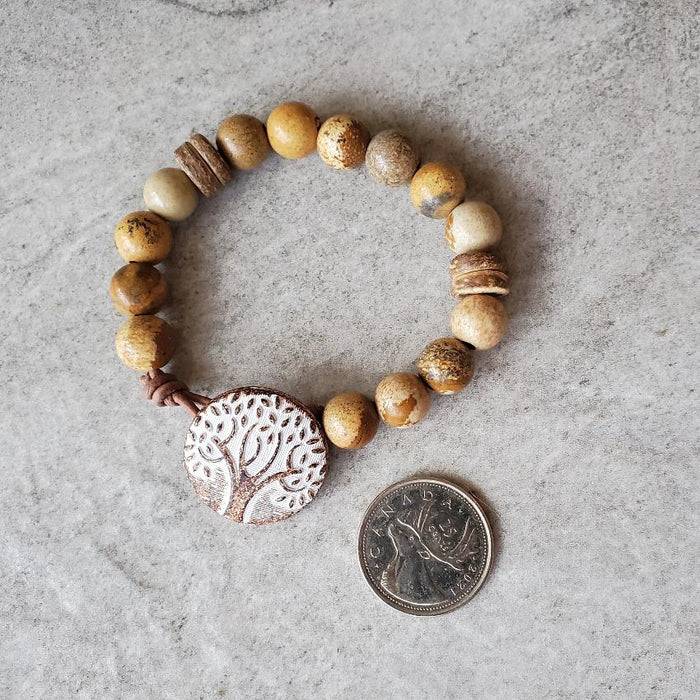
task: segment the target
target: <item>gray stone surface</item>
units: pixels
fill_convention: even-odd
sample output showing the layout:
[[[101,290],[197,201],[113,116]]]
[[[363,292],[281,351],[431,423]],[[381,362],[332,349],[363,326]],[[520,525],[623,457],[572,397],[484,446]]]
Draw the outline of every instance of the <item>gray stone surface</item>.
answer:
[[[43,3],[11,1],[3,4],[0,119],[2,141],[0,374],[2,378],[0,604],[0,695],[4,698],[692,698],[698,693],[698,220],[698,10],[696,2],[309,2],[250,0]],[[465,168],[472,196],[484,197],[501,212],[506,228],[504,249],[513,273],[510,332],[500,348],[479,355],[475,381],[463,395],[436,401],[428,418],[412,431],[382,430],[369,448],[338,455],[315,504],[288,522],[256,530],[230,525],[197,502],[180,464],[187,414],[153,407],[140,398],[136,375],[118,362],[111,343],[120,321],[105,294],[109,277],[119,265],[111,230],[122,214],[141,207],[140,186],[153,169],[173,163],[171,152],[194,127],[212,135],[219,120],[236,110],[264,115],[284,98],[308,101],[322,114],[351,110],[373,129],[396,125],[415,137],[427,158],[446,157]],[[450,301],[441,224],[414,214],[406,190],[381,189],[362,172],[332,173],[315,156],[299,163],[274,158],[237,181],[177,231],[174,253],[165,267],[176,293],[168,315],[184,335],[174,367],[197,390],[214,393],[240,384],[263,383],[319,403],[343,388],[370,391],[385,372],[406,369],[427,340],[447,332]],[[397,479],[427,471],[465,481],[490,505],[498,542],[495,568],[485,588],[464,609],[435,619],[412,618],[382,605],[363,581],[356,560],[356,536],[362,513],[374,494]]]

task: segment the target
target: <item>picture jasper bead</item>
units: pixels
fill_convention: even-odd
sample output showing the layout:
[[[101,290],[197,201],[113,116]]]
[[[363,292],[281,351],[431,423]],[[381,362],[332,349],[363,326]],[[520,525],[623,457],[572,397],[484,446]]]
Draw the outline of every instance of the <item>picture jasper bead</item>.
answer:
[[[174,330],[166,321],[155,315],[132,316],[125,321],[117,332],[115,344],[118,355],[124,364],[137,371],[146,371],[164,366],[171,359],[176,347],[176,335]]]
[[[502,225],[499,215],[490,205],[482,201],[468,201],[460,204],[451,211],[445,222],[445,238],[449,247],[457,254],[474,252],[497,246],[501,240],[502,232]]]
[[[300,102],[286,102],[276,107],[270,114],[267,121],[267,136],[270,145],[276,153],[285,158],[292,159],[298,159],[306,157],[316,150],[317,137],[320,120],[310,107]]]
[[[183,221],[193,214],[197,207],[199,198],[198,190],[186,174],[178,168],[164,168],[155,172],[146,180],[143,190],[143,197],[147,207],[156,214],[170,221]]]
[[[347,392],[335,396],[328,401],[323,410],[323,427],[330,442],[343,449],[355,449],[363,447],[369,443],[376,433],[378,426],[379,420],[374,403],[361,393],[353,392]]]
[[[455,207],[464,199],[466,192],[466,182],[461,172],[453,166],[440,162],[429,162],[424,165],[416,172],[411,181],[410,190],[411,199],[416,209],[421,213],[431,218],[442,219],[446,218]]]
[[[410,373],[395,373],[389,375],[382,380],[377,387],[375,395],[375,401],[379,415],[390,427],[406,428],[416,424],[427,414],[430,406],[430,396],[427,389],[419,377]]]
[[[424,348],[416,363],[419,374],[426,384],[438,394],[451,395],[461,391],[472,379],[474,372],[474,363],[473,352],[457,339],[446,337],[433,340]]]
[[[154,213],[149,211],[137,211],[127,215],[120,220],[115,229],[115,244],[120,255],[126,262],[146,262],[154,264],[158,263],[165,259],[171,250],[172,240],[171,227],[167,221]]]
[[[244,114],[237,114],[226,119],[219,125],[216,136],[216,141],[218,148],[232,166],[242,170],[247,170],[255,168],[263,162],[269,153],[270,147],[264,125],[260,120],[252,116]]]
[[[366,150],[370,140],[370,133],[366,126],[350,115],[340,114],[331,117],[322,124],[318,132],[317,141],[317,149],[320,157],[327,165],[337,170],[349,170],[361,166],[365,159]]]
[[[147,263],[132,262],[120,268],[113,276],[110,285],[110,296],[117,310],[124,315],[135,315],[152,314],[158,311],[166,301],[168,296],[168,287],[165,279],[158,269]]]
[[[494,297],[487,295],[480,294],[466,296],[456,305],[451,315],[451,329],[454,336],[480,350],[490,349],[498,344],[506,332],[507,326],[507,317],[505,309],[501,301]]]
[[[395,130],[386,130],[379,133],[372,138],[367,148],[365,159],[367,169],[372,178],[378,183],[392,187],[397,187],[409,184],[419,164],[420,158],[419,154],[409,139]]]

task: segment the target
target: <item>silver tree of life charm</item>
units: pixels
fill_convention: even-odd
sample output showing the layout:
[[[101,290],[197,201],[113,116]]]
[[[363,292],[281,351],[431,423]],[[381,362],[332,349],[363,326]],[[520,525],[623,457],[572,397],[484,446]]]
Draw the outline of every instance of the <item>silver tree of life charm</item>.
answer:
[[[200,410],[191,423],[185,442],[185,469],[197,495],[211,508],[232,521],[254,524],[265,524],[282,520],[297,512],[314,498],[324,479],[328,460],[328,444],[320,424],[310,410],[288,395],[262,387],[247,387],[232,390],[217,397]]]

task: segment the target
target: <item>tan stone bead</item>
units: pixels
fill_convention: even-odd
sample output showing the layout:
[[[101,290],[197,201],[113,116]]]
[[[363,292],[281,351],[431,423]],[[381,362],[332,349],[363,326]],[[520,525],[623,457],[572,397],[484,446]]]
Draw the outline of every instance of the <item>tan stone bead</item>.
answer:
[[[418,211],[428,217],[439,219],[444,219],[464,199],[466,192],[466,184],[462,173],[455,167],[443,162],[429,162],[424,165],[416,172],[411,181],[410,190],[411,200]]]
[[[451,211],[445,222],[445,238],[448,245],[456,254],[475,252],[487,249],[498,245],[502,235],[502,225],[499,215],[490,205],[482,201],[468,201],[460,204]]]
[[[197,207],[199,198],[198,190],[185,173],[178,168],[164,168],[155,172],[146,180],[143,190],[143,197],[147,207],[156,214],[170,221],[183,221],[193,214]]]
[[[353,392],[347,392],[335,396],[328,401],[323,410],[323,426],[328,439],[335,445],[343,449],[355,449],[363,447],[369,443],[376,433],[378,426],[379,420],[374,403],[361,393]]]
[[[268,155],[270,148],[264,125],[261,121],[253,116],[242,114],[238,114],[227,118],[219,125],[216,136],[216,141],[218,148],[232,166],[242,170],[253,169],[262,163]]]
[[[490,349],[498,344],[506,332],[507,326],[507,316],[504,306],[497,298],[486,295],[470,295],[462,298],[452,311],[451,318],[451,331],[459,339],[480,350]]]
[[[168,363],[174,353],[176,345],[176,336],[175,331],[166,321],[155,315],[132,316],[124,322],[117,333],[115,342],[117,353],[124,364],[137,371],[146,371],[159,368]]]
[[[117,310],[124,315],[135,315],[152,314],[158,311],[166,301],[168,296],[168,288],[166,280],[158,269],[147,263],[131,262],[117,270],[113,276],[110,285],[110,296]]]
[[[378,183],[392,187],[397,187],[409,184],[420,162],[420,155],[409,139],[395,130],[385,130],[374,136],[368,145],[365,160],[367,169],[372,178]]]
[[[370,139],[370,132],[364,124],[349,114],[339,114],[331,117],[322,124],[318,132],[317,141],[317,148],[319,155],[324,162],[332,168],[338,170],[348,170],[360,167],[364,161],[366,152]]]
[[[151,211],[136,211],[127,215],[120,220],[115,229],[115,241],[117,249],[122,258],[128,262],[145,262],[156,264],[165,259],[170,251],[172,243],[172,235],[170,226],[168,222]]]
[[[431,341],[424,349],[416,362],[419,374],[426,384],[438,394],[451,395],[461,391],[472,379],[474,372],[474,363],[473,352],[456,338],[445,337]]]
[[[310,107],[302,103],[296,102],[286,102],[276,107],[270,114],[267,121],[267,135],[270,145],[276,153],[285,158],[292,159],[300,159],[308,156],[315,150],[320,120]]]
[[[430,404],[430,394],[419,377],[410,373],[395,373],[387,376],[376,386],[375,401],[379,415],[390,427],[405,428],[416,424],[427,414]]]

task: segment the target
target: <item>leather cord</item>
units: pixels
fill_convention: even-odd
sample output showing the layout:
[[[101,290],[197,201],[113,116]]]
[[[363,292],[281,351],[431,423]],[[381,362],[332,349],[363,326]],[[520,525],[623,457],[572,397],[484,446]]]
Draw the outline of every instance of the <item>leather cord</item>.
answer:
[[[211,400],[210,398],[191,392],[186,385],[173,375],[166,373],[159,369],[151,370],[140,378],[145,397],[160,406],[181,406],[188,410],[193,416],[199,412],[199,407],[208,404]]]

